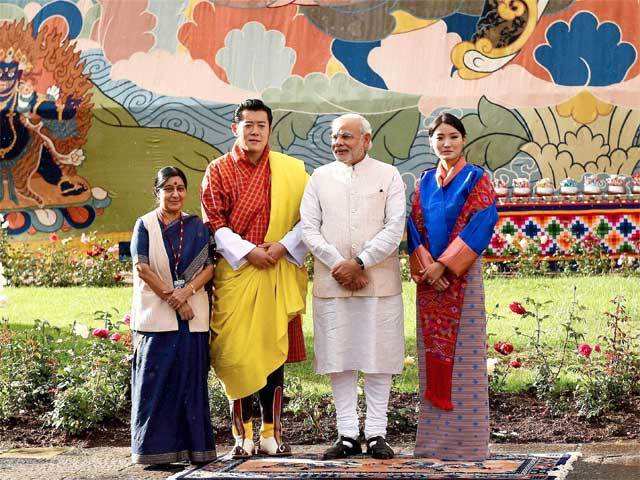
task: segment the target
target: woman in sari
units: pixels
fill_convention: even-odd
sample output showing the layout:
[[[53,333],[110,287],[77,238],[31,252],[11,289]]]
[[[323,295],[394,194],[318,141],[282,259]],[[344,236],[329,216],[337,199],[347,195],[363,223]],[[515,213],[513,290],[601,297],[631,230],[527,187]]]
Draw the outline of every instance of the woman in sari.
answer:
[[[408,228],[408,242],[412,277],[417,283],[417,347],[419,359],[420,409],[414,455],[456,461],[481,461],[489,457],[489,415],[486,358],[486,321],[480,256],[489,243],[498,218],[495,203],[495,196],[489,176],[480,167],[467,163],[463,156],[465,130],[461,121],[451,114],[445,113],[438,116],[428,128],[431,145],[439,159],[437,167],[424,172],[416,185]]]
[[[163,464],[182,461],[197,463],[212,461],[216,458],[214,434],[210,418],[207,385],[209,366],[209,324],[210,308],[209,295],[205,289],[213,276],[212,247],[209,232],[198,216],[181,212],[187,192],[187,180],[180,168],[166,167],[158,171],[154,185],[158,208],[140,217],[135,224],[131,248],[134,265],[134,285],[131,328],[134,332],[134,354],[132,364],[132,401],[131,424],[132,462],[142,464]]]

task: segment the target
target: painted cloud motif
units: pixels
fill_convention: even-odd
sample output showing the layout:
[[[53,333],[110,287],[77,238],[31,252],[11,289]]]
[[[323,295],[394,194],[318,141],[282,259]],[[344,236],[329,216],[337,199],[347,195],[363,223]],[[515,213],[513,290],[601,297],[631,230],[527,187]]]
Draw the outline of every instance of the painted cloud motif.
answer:
[[[547,44],[539,46],[535,51],[535,60],[547,70],[557,84],[569,86],[605,86],[622,82],[637,58],[636,49],[629,43],[621,41],[621,31],[616,24],[609,22],[599,23],[598,18],[590,12],[580,12],[571,19],[570,25],[563,21],[554,22],[546,31]]]
[[[263,25],[257,22],[249,22],[240,30],[236,29],[229,32],[225,40],[225,47],[218,51],[216,55],[216,63],[225,70],[226,75],[231,85],[247,90],[260,91],[270,87],[278,88],[291,74],[296,58],[295,50],[285,46],[285,37],[281,32],[274,30],[267,31]]]

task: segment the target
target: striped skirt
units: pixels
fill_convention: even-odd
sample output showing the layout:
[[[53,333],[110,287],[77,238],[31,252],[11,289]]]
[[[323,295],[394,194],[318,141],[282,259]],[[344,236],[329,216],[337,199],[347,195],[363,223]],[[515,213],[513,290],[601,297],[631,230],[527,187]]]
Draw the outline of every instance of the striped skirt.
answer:
[[[456,346],[452,383],[452,400],[454,407],[452,411],[445,411],[433,406],[424,397],[426,381],[425,352],[420,323],[417,324],[417,348],[419,360],[420,408],[414,456],[444,460],[463,461],[482,461],[489,457],[489,417],[488,386],[486,362],[486,322],[481,264],[479,258],[469,270]]]

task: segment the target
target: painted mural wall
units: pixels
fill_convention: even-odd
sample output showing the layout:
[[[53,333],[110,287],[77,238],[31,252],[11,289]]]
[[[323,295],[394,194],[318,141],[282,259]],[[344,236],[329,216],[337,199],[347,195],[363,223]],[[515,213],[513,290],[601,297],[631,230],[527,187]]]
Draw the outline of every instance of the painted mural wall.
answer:
[[[0,0],[0,212],[8,213],[9,231],[22,240],[40,232],[95,230],[128,236],[136,217],[153,206],[152,183],[155,170],[170,163],[185,168],[191,184],[189,210],[198,212],[197,188],[207,163],[233,145],[230,123],[236,104],[247,97],[261,97],[275,109],[272,147],[304,160],[309,170],[331,161],[330,121],[338,115],[351,110],[365,114],[374,128],[373,157],[398,166],[411,194],[416,175],[436,163],[424,127],[442,109],[463,115],[468,134],[467,158],[502,179],[550,177],[557,185],[566,177],[580,181],[586,172],[630,175],[640,171],[640,61],[640,3],[634,0],[218,0]]]

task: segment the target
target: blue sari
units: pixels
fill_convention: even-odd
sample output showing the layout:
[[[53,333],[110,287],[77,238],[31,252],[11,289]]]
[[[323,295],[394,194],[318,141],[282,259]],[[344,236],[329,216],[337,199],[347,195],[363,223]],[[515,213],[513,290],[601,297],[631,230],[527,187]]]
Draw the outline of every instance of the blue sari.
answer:
[[[140,464],[161,464],[181,461],[202,462],[216,460],[215,437],[210,417],[207,382],[210,363],[209,354],[209,332],[189,332],[188,322],[182,321],[177,313],[178,330],[170,332],[136,332],[134,339],[135,350],[132,365],[132,386],[131,436],[132,462]],[[212,263],[214,249],[209,231],[196,215],[183,216],[184,234],[182,256],[177,269],[178,277],[188,282],[205,266]],[[149,263],[149,236],[142,220],[138,219],[134,229],[131,245],[131,253],[135,263]],[[173,252],[178,243],[180,223],[177,219],[165,228],[160,225],[173,279],[177,281]]]

